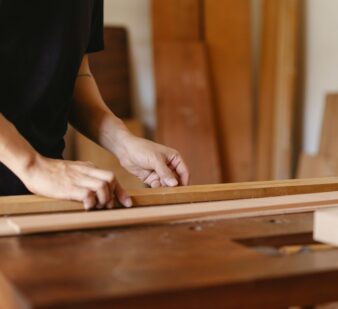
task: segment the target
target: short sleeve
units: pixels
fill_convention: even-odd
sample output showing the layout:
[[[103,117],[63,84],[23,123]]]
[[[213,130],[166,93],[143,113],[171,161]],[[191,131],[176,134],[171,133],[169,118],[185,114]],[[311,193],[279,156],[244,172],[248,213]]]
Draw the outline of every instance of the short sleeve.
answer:
[[[103,30],[104,26],[103,9],[104,5],[103,4],[103,0],[93,0],[94,2],[92,16],[91,25],[90,36],[88,46],[86,52],[87,53],[91,53],[100,51],[104,49],[104,39]]]

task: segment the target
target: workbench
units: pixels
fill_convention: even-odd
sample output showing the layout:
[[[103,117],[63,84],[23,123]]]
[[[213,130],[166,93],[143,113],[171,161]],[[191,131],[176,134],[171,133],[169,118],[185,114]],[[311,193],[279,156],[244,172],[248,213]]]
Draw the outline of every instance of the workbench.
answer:
[[[0,238],[0,308],[187,308],[287,308],[292,305],[305,306],[338,301],[338,249],[318,245],[319,250],[306,250],[317,246],[312,239],[313,213],[305,213],[233,219],[216,218],[187,220],[179,222],[163,223],[82,231],[51,233]],[[304,250],[293,250],[300,245]]]

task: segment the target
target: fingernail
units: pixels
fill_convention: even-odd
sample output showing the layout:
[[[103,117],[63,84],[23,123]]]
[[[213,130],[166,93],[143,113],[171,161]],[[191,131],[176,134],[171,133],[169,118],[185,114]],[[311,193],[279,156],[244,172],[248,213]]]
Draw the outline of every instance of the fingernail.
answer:
[[[165,179],[165,182],[168,186],[173,187],[177,186],[178,185],[178,181],[176,179],[172,178],[169,178]]]
[[[124,204],[126,208],[127,206],[128,208],[132,207],[133,204],[131,198],[129,198],[127,199],[126,200]]]

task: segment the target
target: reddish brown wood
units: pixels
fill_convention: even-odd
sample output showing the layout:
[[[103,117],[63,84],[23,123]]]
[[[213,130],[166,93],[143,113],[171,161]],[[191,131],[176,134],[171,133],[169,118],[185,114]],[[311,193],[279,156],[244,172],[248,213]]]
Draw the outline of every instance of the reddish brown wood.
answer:
[[[186,223],[182,224],[151,226],[84,232],[68,233],[0,239],[0,269],[5,274],[11,285],[27,298],[32,308],[108,308],[115,307],[122,308],[175,308],[281,308],[293,305],[304,305],[330,302],[338,299],[338,250],[290,255],[273,256],[255,251],[255,246],[268,246],[272,249],[291,244],[311,243],[312,214],[282,216],[250,219]]]
[[[90,65],[101,92],[103,98],[112,111],[118,116],[122,118],[128,118],[132,116],[131,99],[130,73],[129,54],[128,34],[125,28],[119,27],[105,27],[104,32],[105,47],[104,51],[90,55]]]
[[[157,88],[157,141],[179,150],[191,170],[191,184],[221,183],[221,176],[220,161],[216,134],[215,121],[211,93],[206,51],[205,44],[198,42],[172,42],[168,43],[155,43],[155,61]]]
[[[225,181],[232,182],[248,181],[253,180],[254,157],[253,148],[253,107],[251,51],[250,12],[250,0],[205,0],[205,32],[206,40],[209,50],[217,110],[217,115],[222,151],[222,163],[224,167]]]
[[[155,42],[164,41],[183,41],[200,40],[203,36],[203,21],[202,0],[152,0],[152,11],[153,37]]]

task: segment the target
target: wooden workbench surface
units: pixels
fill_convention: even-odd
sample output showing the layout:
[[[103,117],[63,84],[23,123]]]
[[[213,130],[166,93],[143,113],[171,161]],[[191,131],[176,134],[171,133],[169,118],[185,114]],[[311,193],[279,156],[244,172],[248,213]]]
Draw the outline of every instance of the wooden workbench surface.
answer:
[[[112,308],[112,304],[119,308],[207,308],[278,308],[290,305],[304,305],[338,300],[338,251],[334,249],[327,251],[282,255],[275,249],[283,246],[312,243],[312,213],[304,214],[234,220],[223,220],[203,222],[193,222],[91,231],[4,238],[0,239],[0,270],[4,275],[0,279],[0,305],[17,304],[25,304],[34,308],[58,307],[67,308]]]

